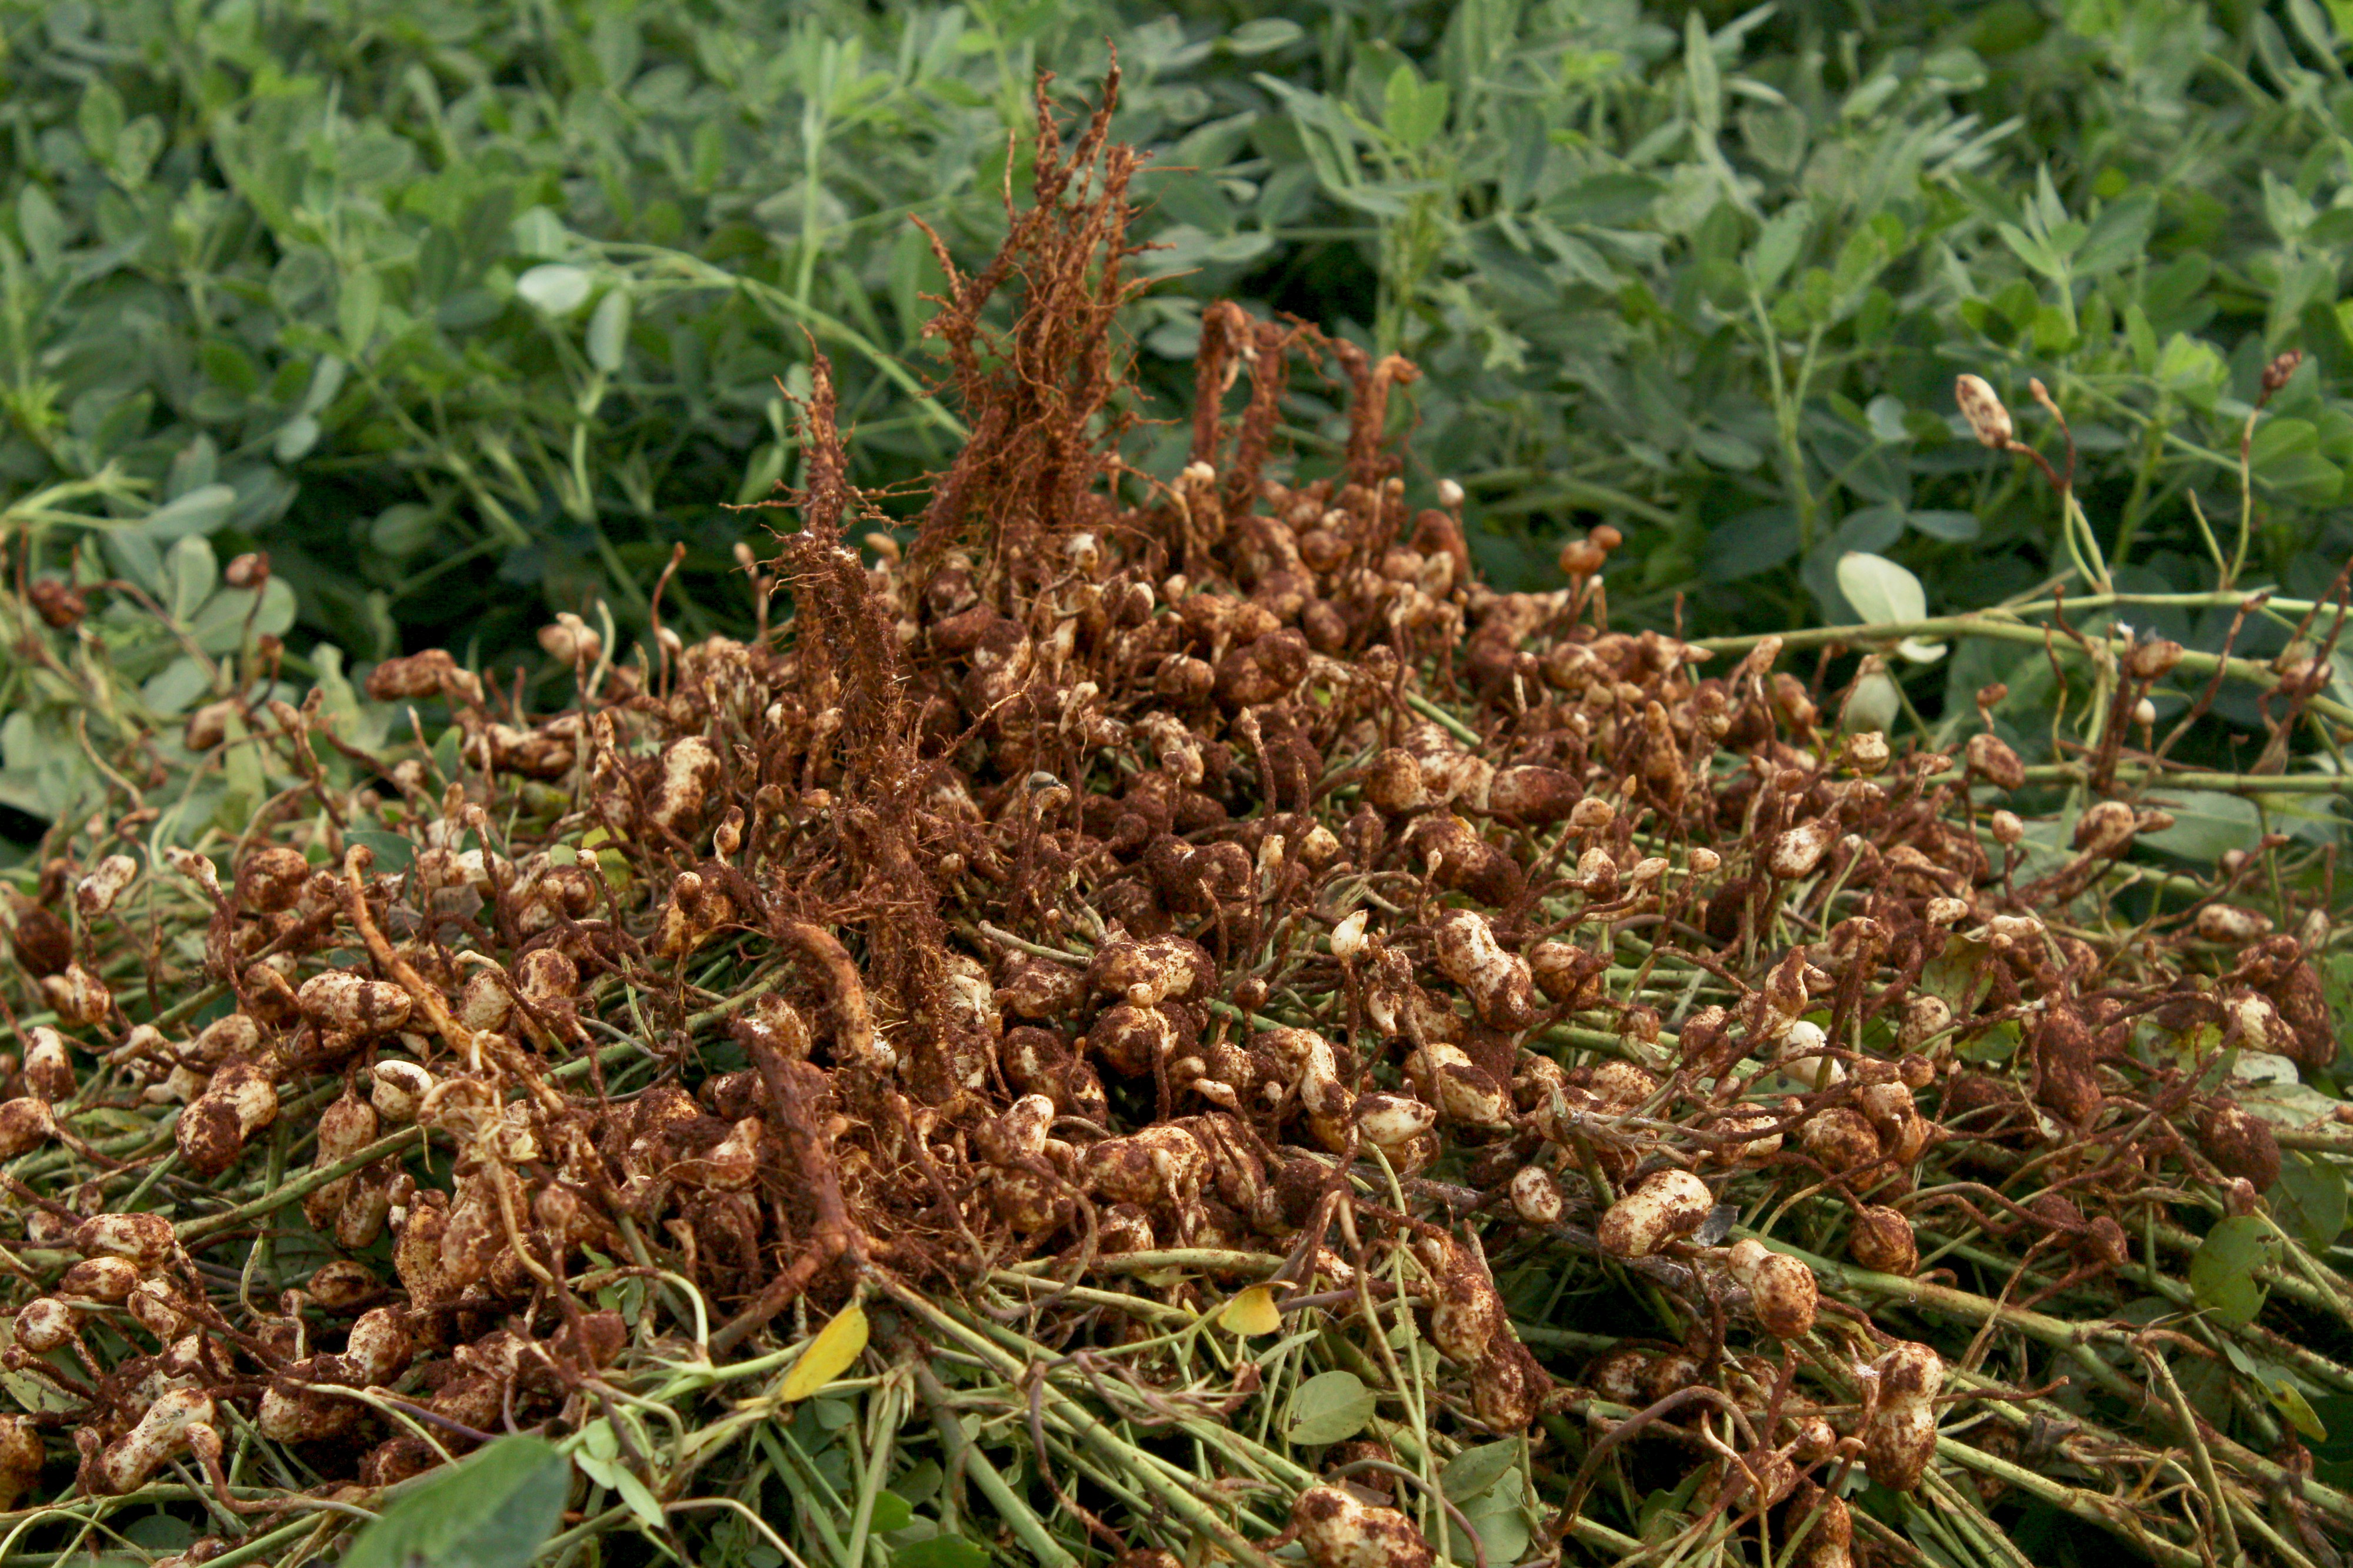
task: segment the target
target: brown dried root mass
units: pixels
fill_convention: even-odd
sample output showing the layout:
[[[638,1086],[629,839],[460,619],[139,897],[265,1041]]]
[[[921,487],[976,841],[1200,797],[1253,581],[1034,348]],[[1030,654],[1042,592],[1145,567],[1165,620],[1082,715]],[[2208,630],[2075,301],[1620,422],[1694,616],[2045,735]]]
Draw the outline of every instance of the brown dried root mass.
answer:
[[[1158,1312],[1271,1274],[1377,1379],[1398,1344],[1428,1343],[1426,1391],[1384,1390],[1381,1421],[1449,1447],[1526,1432],[1554,1506],[1588,1503],[1603,1464],[1667,1485],[1700,1468],[1693,1529],[1819,1518],[1807,1561],[1848,1561],[1849,1511],[1821,1490],[1859,1459],[1882,1487],[1931,1485],[1939,1422],[2052,1422],[2044,1395],[1945,1373],[1989,1320],[2037,1385],[2050,1319],[1990,1298],[2067,1298],[2092,1318],[2122,1307],[2135,1239],[2244,1211],[2281,1172],[2279,1138],[2207,1071],[2226,1045],[2325,1066],[2324,918],[2218,956],[2211,912],[2109,928],[2100,904],[2139,820],[2126,804],[2038,907],[1976,837],[1977,791],[2024,782],[1998,742],[1953,761],[1823,731],[1823,704],[1760,647],[1728,669],[1675,637],[1609,627],[1599,530],[1557,593],[1496,595],[1472,574],[1459,503],[1412,509],[1386,433],[1409,364],[1224,305],[1206,315],[1190,463],[1166,481],[1124,467],[1117,321],[1133,153],[1108,142],[1108,104],[1064,153],[1041,91],[1038,197],[987,268],[951,279],[935,327],[974,432],[905,548],[844,542],[882,514],[849,483],[822,361],[803,414],[807,479],[768,563],[794,613],[760,639],[657,637],[649,657],[615,664],[578,616],[547,629],[581,678],[575,702],[533,714],[438,649],[377,666],[369,696],[446,717],[456,749],[371,756],[283,701],[246,716],[307,782],[239,840],[142,869],[65,835],[48,900],[15,909],[17,1005],[56,1016],[26,1028],[0,1130],[19,1201],[5,1241],[23,1259],[8,1367],[45,1396],[0,1427],[0,1504],[62,1488],[70,1432],[87,1490],[128,1491],[174,1458],[218,1479],[223,1431],[250,1426],[300,1455],[326,1497],[357,1500],[513,1425],[562,1436],[697,1331],[660,1278],[691,1284],[710,1312],[702,1354],[739,1363],[852,1300],[908,1290],[969,1304],[1070,1356],[1127,1342]],[[1335,1484],[1304,1491],[1289,1521],[1316,1563],[1424,1564],[1434,1549],[1408,1515]],[[2078,1489],[2162,1464],[2176,1436],[2106,1362],[2102,1407],[2073,1410]],[[1275,441],[1292,381],[1322,372],[1342,394],[1348,434],[1324,474]],[[272,1301],[241,1273],[259,1226],[297,1226],[311,1269]],[[2353,1524],[2353,1504],[2316,1483],[2266,1493],[2305,1539]],[[2015,1279],[1911,1277],[1971,1236],[2014,1245]],[[1102,1500],[1089,1527],[1142,1550],[1171,1527]],[[2253,1487],[2296,1464],[2216,1440],[2230,1484]],[[1008,1297],[1007,1269],[1035,1262],[1089,1304]],[[1624,1537],[1567,1508],[1549,1538],[1606,1557]],[[152,1144],[102,1131],[179,1106],[164,1180]],[[124,916],[144,875],[172,919],[153,941]],[[2178,1501],[2147,1526],[2177,1550],[2192,1525]],[[1565,1331],[1545,1304],[1566,1289],[1590,1303]],[[48,907],[75,872],[80,937]],[[982,323],[1008,283],[1021,300],[1005,333]]]

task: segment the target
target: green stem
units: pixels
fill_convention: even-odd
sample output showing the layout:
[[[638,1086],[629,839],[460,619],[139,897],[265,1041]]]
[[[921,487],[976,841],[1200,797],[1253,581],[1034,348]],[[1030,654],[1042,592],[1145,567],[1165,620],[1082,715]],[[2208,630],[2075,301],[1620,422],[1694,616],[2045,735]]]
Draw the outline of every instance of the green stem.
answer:
[[[174,1227],[176,1237],[184,1244],[207,1237],[296,1203],[311,1192],[341,1177],[353,1174],[379,1159],[426,1139],[424,1129],[411,1125],[367,1145],[351,1156],[332,1165],[311,1170],[267,1192],[264,1195],[232,1209],[186,1221]]]
[[[2061,653],[2082,654],[2083,645],[2065,634],[1999,615],[1973,613],[1905,622],[1804,628],[1776,634],[1785,651],[1837,645],[1880,646],[1915,637],[1977,637],[2052,648]],[[2176,668],[2192,674],[2223,673],[2269,690],[2279,687],[2283,678],[2265,662],[2186,650]],[[1691,646],[1720,654],[1743,654],[1764,639],[1764,634],[1694,640]],[[2307,710],[2353,724],[2353,707],[2316,694],[2306,700]],[[2110,654],[2120,656],[2132,646],[2126,640],[2084,633],[2084,641],[2103,645]],[[2070,606],[2081,610],[2123,602],[2118,595],[2090,595]]]
[[[2119,569],[2125,565],[2138,527],[2149,510],[2148,499],[2156,468],[2163,451],[2161,425],[2153,422],[2144,436],[2131,490],[2122,509],[2117,537],[2113,553],[2115,565]],[[2158,407],[2161,416],[2166,408],[2162,397]]]
[[[1995,1478],[2058,1510],[2108,1530],[2169,1568],[2204,1568],[2205,1561],[2196,1552],[2150,1534],[2128,1508],[2104,1495],[2053,1481],[2038,1471],[1972,1447],[1953,1438],[1938,1437],[1937,1455],[1978,1473]]]

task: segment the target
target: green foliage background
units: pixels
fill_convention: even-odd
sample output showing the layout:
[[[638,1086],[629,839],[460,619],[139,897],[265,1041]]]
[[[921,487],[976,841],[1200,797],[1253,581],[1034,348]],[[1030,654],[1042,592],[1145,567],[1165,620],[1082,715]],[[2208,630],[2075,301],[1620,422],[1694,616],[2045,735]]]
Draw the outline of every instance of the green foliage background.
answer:
[[[1583,0],[1282,6],[1018,0],[872,8],[829,0],[58,1],[0,10],[0,484],[44,571],[131,578],[170,598],[174,542],[202,535],[216,559],[261,546],[291,588],[296,655],[324,638],[356,663],[440,641],[482,660],[530,657],[534,626],[601,598],[631,625],[674,541],[690,552],[670,603],[691,634],[748,617],[729,550],[751,525],[727,510],[795,471],[784,385],[803,385],[812,340],[838,363],[861,482],[906,481],[955,449],[955,415],[923,395],[935,363],[917,335],[938,273],[911,217],[933,224],[964,261],[990,251],[1039,68],[1076,112],[1116,46],[1128,78],[1117,130],[1168,166],[1142,183],[1157,285],[1135,315],[1139,378],[1174,413],[1201,301],[1229,294],[1414,356],[1414,484],[1462,481],[1483,565],[1506,585],[1548,585],[1563,532],[1607,519],[1629,534],[1614,588],[1620,614],[1725,631],[1847,619],[1831,566],[1849,548],[1890,554],[1923,576],[1934,612],[2027,589],[2052,571],[2057,507],[2029,465],[1985,453],[1957,429],[1948,390],[1957,370],[1987,374],[2054,457],[2057,439],[2024,394],[2039,374],[2075,420],[2087,508],[2125,590],[2211,588],[2215,574],[2188,502],[2234,526],[2238,436],[2263,361],[2290,345],[2312,355],[2256,434],[2253,581],[2318,592],[2353,543],[2341,505],[2353,453],[2343,254],[2353,229],[2351,7],[2115,0],[1874,6],[1800,0],[1748,10]],[[1914,677],[1925,710],[1971,674],[1957,662]],[[63,514],[23,500],[73,480],[99,481]],[[1329,435],[1310,395],[1296,433],[1309,459]],[[2211,647],[2227,616],[2164,629]]]

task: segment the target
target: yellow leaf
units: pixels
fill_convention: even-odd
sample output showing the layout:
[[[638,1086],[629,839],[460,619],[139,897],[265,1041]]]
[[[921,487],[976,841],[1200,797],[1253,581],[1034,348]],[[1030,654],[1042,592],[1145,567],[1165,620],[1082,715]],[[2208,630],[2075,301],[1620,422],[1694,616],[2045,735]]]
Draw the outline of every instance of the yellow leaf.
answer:
[[[1241,1336],[1262,1335],[1277,1331],[1282,1323],[1271,1286],[1260,1285],[1245,1289],[1228,1301],[1220,1312],[1220,1323],[1229,1331]]]
[[[828,1322],[813,1339],[785,1377],[777,1397],[788,1404],[807,1398],[849,1369],[856,1361],[869,1342],[869,1324],[861,1307],[853,1304]]]
[[[2328,1433],[2315,1411],[2298,1389],[2284,1378],[2275,1376],[2265,1381],[2266,1391],[2275,1406],[2304,1436],[2316,1443],[2326,1443]]]

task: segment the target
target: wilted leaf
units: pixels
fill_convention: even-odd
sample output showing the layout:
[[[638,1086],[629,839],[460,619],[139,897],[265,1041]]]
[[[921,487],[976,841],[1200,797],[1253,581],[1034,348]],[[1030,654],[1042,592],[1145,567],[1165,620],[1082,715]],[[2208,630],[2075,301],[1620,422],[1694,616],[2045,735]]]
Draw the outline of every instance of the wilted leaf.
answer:
[[[1224,1305],[1219,1315],[1220,1324],[1229,1331],[1244,1337],[1276,1332],[1282,1326],[1282,1317],[1271,1288],[1264,1285],[1250,1286],[1238,1293]]]
[[[779,1387],[777,1397],[786,1404],[806,1399],[840,1375],[855,1363],[869,1341],[869,1322],[861,1307],[853,1303],[839,1314],[813,1337],[799,1360],[795,1363]]]
[[[2274,1376],[2264,1380],[2263,1387],[2272,1403],[2301,1435],[2315,1443],[2325,1443],[2329,1436],[2327,1428],[2300,1389],[2284,1376]]]

